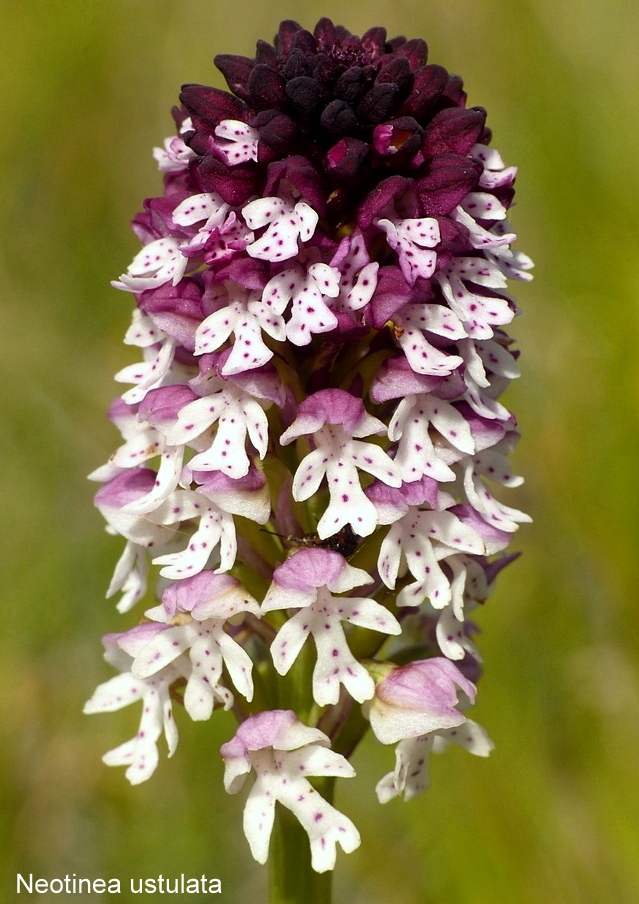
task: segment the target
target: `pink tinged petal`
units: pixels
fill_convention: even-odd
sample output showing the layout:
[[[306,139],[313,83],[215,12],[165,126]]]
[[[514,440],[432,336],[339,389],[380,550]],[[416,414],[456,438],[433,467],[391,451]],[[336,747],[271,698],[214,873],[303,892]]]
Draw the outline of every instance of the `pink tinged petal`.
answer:
[[[261,863],[267,860],[274,805],[278,801],[295,815],[309,835],[312,854],[312,867],[319,872],[334,867],[337,842],[347,853],[359,845],[359,835],[352,823],[325,801],[310,784],[306,776],[327,775],[354,776],[354,771],[344,757],[325,749],[329,739],[322,733],[304,726],[291,711],[273,711],[251,716],[241,725],[235,737],[221,748],[225,763],[225,788],[232,793],[237,793],[252,766],[258,775],[246,801],[244,829],[254,857]]]
[[[213,503],[221,510],[234,515],[239,515],[260,524],[265,524],[271,516],[271,507],[269,486],[264,474],[252,465],[246,476],[239,478],[230,478],[222,472],[196,472],[193,476],[198,485],[197,492]]]
[[[193,150],[186,145],[181,137],[177,136],[173,136],[165,139],[163,148],[155,147],[153,150],[153,156],[157,162],[159,170],[166,173],[176,173],[185,171],[188,167],[190,161],[196,156]]]
[[[438,221],[434,218],[396,220],[380,219],[375,222],[386,234],[388,243],[398,254],[400,268],[406,280],[410,285],[414,285],[418,277],[429,278],[434,273],[437,260],[437,253],[433,250],[440,241],[440,234]]]
[[[367,574],[361,570],[352,568],[339,553],[327,549],[315,548],[297,550],[281,565],[275,569],[273,577],[275,585],[279,587],[305,593],[310,590],[315,590],[320,587],[327,585],[336,591],[338,586],[341,591],[350,589],[359,584],[351,582],[353,578],[357,581],[360,575],[365,577],[365,584],[371,580]],[[341,584],[340,579],[344,571],[348,573],[351,579]],[[352,576],[351,572],[358,572]]]
[[[228,793],[235,794],[241,789],[246,775],[252,768],[251,753],[272,747],[278,750],[291,750],[311,744],[330,746],[330,741],[324,733],[315,728],[311,728],[301,723],[294,712],[289,710],[264,711],[249,717],[239,726],[234,737],[219,748],[225,764],[224,785]]]
[[[155,472],[148,469],[138,468],[125,472],[100,488],[95,497],[95,504],[109,525],[127,539],[141,546],[158,545],[171,539],[171,531],[153,523],[143,515],[127,512],[127,504],[147,494],[154,484]]]
[[[393,523],[403,516],[408,510],[408,502],[400,489],[389,487],[381,481],[376,481],[370,486],[366,488],[365,493],[374,505],[377,513],[378,524],[383,525],[388,525]]]
[[[244,588],[238,579],[226,574],[220,574],[209,571],[205,571],[171,585],[163,591],[162,601],[167,612],[172,616],[179,611],[192,613],[193,618],[199,621],[215,618],[226,620],[246,611],[259,615],[259,607],[256,601]]]
[[[315,392],[300,403],[295,420],[280,438],[281,445],[287,445],[295,439],[318,431],[325,425],[338,425],[343,427],[347,436],[360,438],[372,434],[382,435],[386,433],[385,425],[378,419],[368,414],[361,399],[341,389],[326,389]]]
[[[455,665],[447,659],[438,657],[415,662],[402,667],[392,669],[378,685],[368,713],[374,735],[384,744],[395,743],[404,739],[417,737],[441,729],[453,728],[464,723],[465,717],[455,707],[459,700],[457,686],[472,701],[475,695],[475,686],[467,680]]]

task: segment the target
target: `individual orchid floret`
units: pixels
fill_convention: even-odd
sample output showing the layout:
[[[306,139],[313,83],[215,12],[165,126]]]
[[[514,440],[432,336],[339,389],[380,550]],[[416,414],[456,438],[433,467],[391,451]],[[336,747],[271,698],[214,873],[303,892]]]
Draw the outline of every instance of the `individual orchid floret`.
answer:
[[[338,320],[323,298],[335,298],[339,293],[339,274],[335,269],[319,262],[311,265],[307,270],[298,264],[288,267],[277,274],[266,284],[262,298],[263,302],[277,311],[282,311],[290,305],[290,318],[286,324],[286,337],[297,346],[309,345],[314,334],[329,332],[337,326]]]
[[[419,277],[428,278],[432,276],[435,270],[437,259],[437,254],[433,249],[437,246],[441,239],[438,221],[434,218],[407,219],[401,220],[396,218],[392,219],[383,218],[376,221],[376,225],[386,233],[387,241],[391,248],[397,252],[401,270],[407,282],[412,286]]]
[[[352,234],[343,238],[334,256],[330,262],[331,268],[337,268],[340,274],[338,294],[332,305],[333,309],[349,313],[358,311],[369,303],[375,293],[379,263],[371,260],[367,250],[362,230],[356,229]]]
[[[455,448],[466,454],[474,454],[475,444],[470,425],[461,412],[452,404],[429,393],[406,396],[399,404],[388,427],[390,439],[398,443],[394,461],[400,467],[403,480],[409,482],[428,476],[443,482],[455,480],[455,474],[433,442],[432,431],[436,431]]]
[[[226,164],[230,166],[234,166],[252,160],[257,160],[257,149],[259,134],[258,130],[239,120],[228,119],[222,121],[214,130],[216,140],[216,148]]]
[[[199,484],[196,491],[179,491],[170,498],[172,512],[176,512],[176,504],[182,507],[180,520],[199,519],[198,529],[189,537],[185,550],[164,554],[153,559],[154,564],[163,566],[160,573],[163,577],[179,580],[195,575],[205,567],[214,550],[219,546],[219,566],[215,569],[215,573],[228,571],[234,566],[237,550],[237,541],[234,515],[239,515],[263,525],[269,520],[271,509],[267,481],[262,472],[253,466],[248,474],[240,478],[232,478],[222,472],[196,472],[193,476]]]
[[[454,312],[440,304],[418,304],[410,303],[402,307],[393,317],[396,338],[412,369],[415,373],[440,377],[452,374],[464,362],[460,355],[441,350],[429,338],[429,333],[453,341],[467,336],[462,323]]]
[[[121,674],[100,685],[84,707],[84,713],[109,712],[117,710],[139,700],[143,702],[142,718],[136,737],[105,754],[103,758],[106,765],[127,765],[126,778],[134,785],[149,779],[158,764],[157,740],[164,732],[170,757],[174,752],[179,738],[173,717],[170,690],[171,685],[182,677],[183,671],[175,664],[171,663],[156,671],[152,677],[142,678],[133,676],[130,670],[134,658],[162,629],[160,625],[142,624],[122,634],[110,634],[104,636],[105,657],[110,663],[121,670]]]
[[[464,325],[467,335],[472,338],[483,339],[493,337],[494,327],[510,323],[515,315],[514,305],[504,298],[494,292],[506,289],[506,278],[497,266],[481,258],[459,257],[452,259],[448,266],[439,271],[434,277],[441,287],[445,299]],[[468,284],[489,291],[487,295],[472,290]]]
[[[188,169],[189,162],[195,157],[193,150],[186,145],[182,137],[178,136],[173,136],[165,139],[163,148],[157,147],[153,149],[153,155],[157,162],[159,170],[166,173],[179,173]]]
[[[226,710],[233,706],[234,696],[230,689],[221,684],[223,668],[227,669],[235,688],[250,702],[253,696],[252,661],[248,654],[225,630],[225,623],[246,613],[259,614],[259,605],[235,577],[205,571],[168,586],[163,595],[163,605],[148,611],[147,616],[171,626],[159,632],[138,652],[132,665],[133,676],[143,679],[150,679],[188,651],[191,667],[184,695],[185,708],[193,720],[205,720],[210,717],[215,701],[219,700]],[[178,624],[174,623],[179,614]]]
[[[464,523],[457,515],[450,511],[429,511],[411,507],[406,515],[392,525],[381,546],[378,565],[380,575],[387,587],[394,588],[404,564],[416,580],[398,592],[397,601],[398,606],[417,606],[427,597],[434,607],[440,609],[449,604],[452,598],[451,581],[442,569],[440,562],[458,552],[481,555],[485,552],[484,542],[473,526]]]
[[[178,413],[175,423],[167,434],[167,441],[173,445],[189,444],[199,451],[188,463],[189,470],[220,471],[232,478],[239,479],[247,475],[252,464],[247,451],[247,441],[251,442],[262,459],[266,454],[268,438],[268,421],[262,404],[235,384],[213,377],[208,383],[208,392],[183,406]],[[211,438],[210,429],[215,423],[218,427]]]
[[[467,701],[474,702],[476,686],[464,676],[456,665],[444,658],[436,657],[431,659],[416,661],[400,667],[390,665],[382,669],[385,673],[377,683],[374,696],[365,709],[373,732],[382,744],[392,744],[410,738],[416,738],[434,731],[455,728],[465,723],[466,717],[455,707],[459,702],[458,688],[462,691]]]
[[[335,595],[372,582],[372,578],[364,571],[349,565],[340,553],[319,548],[299,550],[274,571],[272,585],[263,602],[262,611],[300,609],[280,629],[271,647],[274,664],[279,674],[286,674],[294,663],[309,634],[313,636],[318,654],[313,674],[313,697],[320,706],[338,702],[341,683],[355,700],[362,702],[370,698],[374,691],[374,683],[364,666],[356,660],[349,648],[342,622],[389,634],[401,634],[401,627],[395,618],[384,606],[369,598]]]
[[[316,492],[325,476],[330,494],[330,503],[318,524],[317,531],[321,539],[336,534],[347,523],[359,536],[369,536],[378,524],[375,507],[365,495],[361,485],[358,470],[366,472],[391,486],[400,486],[401,478],[398,467],[380,447],[370,442],[361,442],[358,438],[387,432],[382,422],[367,413],[361,400],[342,390],[328,389],[312,394],[300,404],[296,419],[280,438],[281,445],[286,445],[301,436],[313,434],[315,449],[302,460],[295,474],[293,485],[293,497],[300,501],[306,500]]]
[[[240,790],[248,773],[254,769],[256,778],[247,799],[244,812],[244,830],[254,858],[261,863],[266,863],[277,801],[292,812],[309,836],[313,869],[320,873],[334,868],[338,843],[347,854],[360,845],[360,835],[352,822],[321,797],[308,781],[308,777],[327,776],[354,777],[355,771],[345,758],[329,749],[330,740],[322,731],[302,724],[293,711],[273,710],[253,715],[241,724],[233,739],[223,745],[220,750],[225,763],[225,789],[232,794]]]
[[[400,741],[397,745],[395,769],[382,778],[376,785],[376,793],[380,803],[385,803],[399,795],[406,801],[412,800],[429,787],[428,758],[431,751],[441,751],[448,743],[455,743],[477,756],[487,757],[494,746],[484,728],[467,718],[462,725],[453,728],[436,730],[421,736]]]
[[[268,197],[251,201],[242,211],[245,221],[253,231],[267,225],[267,231],[258,239],[247,247],[247,253],[252,257],[277,263],[295,257],[299,249],[299,242],[306,243],[312,238],[319,218],[317,213],[304,201],[293,203],[277,197]]]
[[[223,375],[229,376],[262,366],[272,358],[273,352],[264,342],[262,332],[279,341],[284,340],[286,335],[280,308],[274,304],[267,304],[259,291],[248,291],[241,286],[230,281],[226,283],[228,301],[204,320],[196,332],[196,354],[200,355],[215,351],[221,348],[232,334],[234,338],[231,353],[223,369]]]

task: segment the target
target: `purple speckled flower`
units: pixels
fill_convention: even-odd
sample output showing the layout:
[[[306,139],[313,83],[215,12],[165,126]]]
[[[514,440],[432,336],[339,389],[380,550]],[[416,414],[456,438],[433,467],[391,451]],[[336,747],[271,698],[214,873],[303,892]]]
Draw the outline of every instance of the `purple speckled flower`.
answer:
[[[171,702],[180,700],[189,718],[200,720],[231,707],[240,724],[235,737],[222,746],[227,791],[236,792],[251,768],[258,775],[246,803],[244,826],[253,856],[266,861],[276,801],[293,811],[309,836],[314,870],[332,869],[337,843],[347,852],[359,845],[357,829],[310,785],[306,776],[353,776],[348,757],[369,726],[380,742],[396,745],[396,766],[376,786],[379,800],[414,797],[428,786],[427,753],[452,741],[485,756],[492,746],[484,730],[465,715],[475,696],[480,659],[469,614],[487,599],[498,572],[516,556],[503,554],[526,515],[502,501],[502,491],[520,484],[507,459],[518,438],[516,420],[499,398],[519,370],[508,326],[518,312],[507,281],[530,279],[531,260],[511,247],[516,237],[507,221],[516,173],[493,147],[483,107],[468,107],[461,80],[428,60],[424,40],[391,39],[377,26],[359,38],[323,18],[311,33],[292,21],[283,21],[272,45],[260,40],[254,58],[226,54],[215,58],[230,91],[188,83],[174,112],[178,132],[153,152],[165,182],[162,196],[148,199],[132,224],[142,247],[114,285],[137,303],[125,342],[140,350],[141,360],[124,367],[115,378],[128,386],[109,412],[123,439],[110,461],[91,475],[102,484],[94,499],[110,530],[127,541],[107,594],[118,594],[121,613],[147,602],[143,623],[105,638],[108,659],[122,673],[99,687],[86,711],[112,710],[143,698],[144,712],[138,737],[107,755],[109,764],[126,764],[132,783],[149,778],[157,762],[156,741],[163,730],[172,753],[177,741]],[[160,603],[149,606],[149,577]]]

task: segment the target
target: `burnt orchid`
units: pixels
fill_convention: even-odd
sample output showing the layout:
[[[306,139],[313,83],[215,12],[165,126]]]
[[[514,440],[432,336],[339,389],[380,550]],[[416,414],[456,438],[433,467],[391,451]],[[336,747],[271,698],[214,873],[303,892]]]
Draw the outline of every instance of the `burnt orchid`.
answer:
[[[215,709],[233,710],[240,727],[222,747],[226,790],[235,794],[251,771],[256,775],[245,805],[244,830],[254,858],[273,861],[272,900],[328,901],[329,883],[313,877],[334,868],[337,845],[348,853],[360,844],[356,826],[332,805],[334,779],[355,775],[348,758],[369,728],[380,743],[395,746],[395,766],[376,786],[379,802],[416,796],[428,786],[428,753],[454,742],[483,757],[492,749],[487,733],[466,715],[475,698],[480,659],[470,615],[487,600],[498,572],[515,557],[504,553],[525,514],[502,502],[499,488],[519,485],[507,459],[518,438],[515,419],[499,399],[519,370],[506,327],[518,312],[506,279],[528,280],[531,260],[511,247],[515,236],[507,222],[516,172],[492,147],[483,108],[468,108],[461,80],[428,60],[424,40],[387,39],[384,28],[371,28],[361,39],[323,18],[312,33],[284,20],[272,45],[260,40],[254,59],[226,54],[215,58],[231,92],[188,83],[174,112],[178,133],[153,152],[164,178],[164,195],[147,200],[132,225],[143,246],[114,286],[133,294],[137,306],[124,342],[141,348],[141,359],[115,376],[128,387],[109,412],[124,441],[108,462],[91,476],[102,483],[95,500],[111,531],[127,541],[108,591],[122,613],[141,606],[140,624],[104,638],[107,660],[119,670],[85,705],[89,713],[144,701],[138,736],[105,755],[106,763],[125,765],[132,784],[148,779],[157,765],[160,734],[173,754],[178,740],[172,709],[180,705],[192,720],[215,718]]]

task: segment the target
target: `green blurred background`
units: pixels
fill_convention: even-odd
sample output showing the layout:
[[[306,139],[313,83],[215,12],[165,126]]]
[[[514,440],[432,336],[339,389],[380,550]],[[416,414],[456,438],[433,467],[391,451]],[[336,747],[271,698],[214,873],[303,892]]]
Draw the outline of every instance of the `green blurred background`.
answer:
[[[512,326],[521,346],[523,375],[506,399],[519,417],[524,437],[515,459],[526,486],[510,496],[536,519],[515,538],[524,556],[505,573],[481,620],[485,666],[476,714],[498,745],[487,762],[453,749],[433,763],[433,788],[413,803],[376,804],[374,782],[392,766],[392,751],[368,742],[356,756],[357,779],[342,784],[337,803],[362,829],[362,849],[337,861],[335,904],[635,904],[639,899],[638,447],[638,355],[639,35],[636,3],[631,0],[373,0],[252,3],[248,0],[2,0],[0,70],[3,124],[0,146],[0,302],[3,320],[1,474],[4,517],[0,657],[0,859],[5,901],[15,901],[15,874],[132,878],[181,874],[222,878],[225,904],[265,900],[266,870],[253,865],[240,829],[242,800],[224,795],[218,746],[232,731],[225,715],[203,725],[180,720],[181,744],[147,784],[134,788],[99,759],[104,752],[132,735],[138,712],[83,717],[82,703],[112,671],[101,659],[100,634],[130,625],[103,596],[122,543],[105,535],[84,475],[107,459],[118,438],[105,416],[115,371],[136,358],[120,342],[130,316],[131,298],[109,287],[138,248],[127,224],[145,197],[162,192],[151,149],[173,130],[169,111],[183,81],[223,85],[210,59],[219,51],[251,55],[257,38],[271,39],[281,18],[295,18],[309,28],[324,14],[359,34],[373,24],[429,41],[431,59],[464,76],[470,103],[487,106],[496,148],[520,169],[513,225],[538,267],[533,285],[514,287],[525,315]]]

